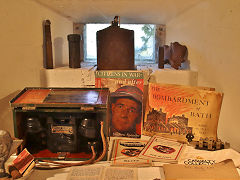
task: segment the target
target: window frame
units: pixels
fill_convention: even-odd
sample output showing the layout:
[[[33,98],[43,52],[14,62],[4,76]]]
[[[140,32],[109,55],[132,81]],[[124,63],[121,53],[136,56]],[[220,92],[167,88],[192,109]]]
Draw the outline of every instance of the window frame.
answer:
[[[136,60],[135,58],[135,64],[138,65],[154,64],[158,63],[158,61],[159,55],[158,57],[159,51],[159,47],[165,45],[166,35],[166,26],[162,24],[154,24],[156,29],[155,30],[155,60],[154,62],[150,61],[144,61]],[[85,56],[83,55],[87,52],[84,49],[85,30],[85,24],[88,24],[86,23],[73,23],[73,33],[75,34],[79,34],[81,35],[80,46],[80,56],[81,62],[83,62],[87,64],[97,64],[97,61],[93,60],[91,60],[85,61]],[[139,22],[138,24],[140,24]]]

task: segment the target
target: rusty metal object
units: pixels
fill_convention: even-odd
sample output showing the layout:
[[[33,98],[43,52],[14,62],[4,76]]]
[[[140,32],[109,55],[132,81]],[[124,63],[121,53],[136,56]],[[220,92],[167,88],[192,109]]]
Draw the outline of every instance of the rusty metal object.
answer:
[[[159,47],[159,55],[158,68],[163,69],[164,69],[164,47]]]
[[[170,47],[167,45],[165,45],[163,46],[164,50],[164,64],[165,64],[169,63],[170,55]]]
[[[195,148],[197,149],[204,150],[213,151],[222,149],[226,149],[230,147],[230,144],[226,142],[224,144],[220,139],[216,139],[216,140],[213,138],[212,137],[204,138],[201,137],[198,142],[197,140],[196,143]]]
[[[68,38],[69,48],[69,67],[72,68],[79,68],[81,67],[80,62],[80,41],[81,37],[80,34],[70,34],[66,37]]]
[[[177,42],[173,42],[175,43],[170,43],[170,46],[166,45],[164,45],[164,60],[165,64],[169,64],[175,69],[179,69],[180,66],[181,68],[181,62],[182,64],[185,60],[185,58],[187,51],[187,47]]]
[[[52,49],[51,32],[51,26],[50,28],[51,23],[50,20],[45,20],[44,23],[43,34],[44,32],[44,46],[43,44],[44,50],[44,67],[47,69],[53,69],[53,60]]]
[[[121,28],[120,27],[116,21],[116,17],[115,17],[113,23],[112,21],[112,26],[109,27],[104,29],[97,32],[97,69],[100,70],[133,70],[135,69],[134,58],[134,32],[135,31]]]

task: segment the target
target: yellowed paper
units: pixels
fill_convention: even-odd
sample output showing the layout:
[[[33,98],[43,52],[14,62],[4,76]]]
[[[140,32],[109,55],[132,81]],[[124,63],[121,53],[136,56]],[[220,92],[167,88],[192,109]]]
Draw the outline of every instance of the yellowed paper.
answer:
[[[207,90],[203,90],[202,88],[187,86],[167,84],[163,84],[149,83],[148,102],[146,108],[144,121],[143,126],[143,134],[151,136],[155,134],[160,135],[166,137],[173,138],[182,141],[187,141],[186,134],[191,133],[195,136],[194,140],[199,140],[201,136],[202,138],[211,137],[216,140],[218,121],[222,102],[223,94],[218,92]]]
[[[166,180],[188,180],[192,179],[211,180],[239,180],[240,178],[240,177],[236,169],[232,160],[225,160],[225,161],[212,165],[191,165],[171,164],[167,164],[163,165],[164,172]]]

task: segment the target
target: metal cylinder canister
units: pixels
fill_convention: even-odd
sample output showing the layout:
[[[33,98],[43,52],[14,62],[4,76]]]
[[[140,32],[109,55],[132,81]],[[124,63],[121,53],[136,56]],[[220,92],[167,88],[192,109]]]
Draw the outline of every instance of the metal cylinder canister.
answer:
[[[80,62],[80,42],[81,36],[78,34],[69,34],[67,37],[69,45],[69,67],[72,68],[79,68],[81,67]]]
[[[44,23],[43,34],[44,32],[44,43],[43,41],[44,45],[44,67],[47,69],[53,69],[53,61],[52,48],[51,31],[51,24],[50,20],[46,20],[42,23]]]

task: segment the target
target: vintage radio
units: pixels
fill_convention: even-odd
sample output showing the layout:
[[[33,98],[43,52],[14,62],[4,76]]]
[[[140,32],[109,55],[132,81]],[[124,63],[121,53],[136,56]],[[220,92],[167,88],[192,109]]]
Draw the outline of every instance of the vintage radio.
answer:
[[[94,144],[97,155],[98,156],[102,153],[103,149],[101,134],[101,127],[100,123],[103,122],[103,132],[106,138],[108,135],[108,121],[107,117],[108,105],[108,100],[109,90],[106,88],[25,88],[14,98],[10,101],[14,116],[14,128],[16,137],[24,140],[23,144],[23,148],[26,147],[35,158],[44,159],[46,158],[57,159],[76,160],[90,158],[92,153],[88,143]]]

